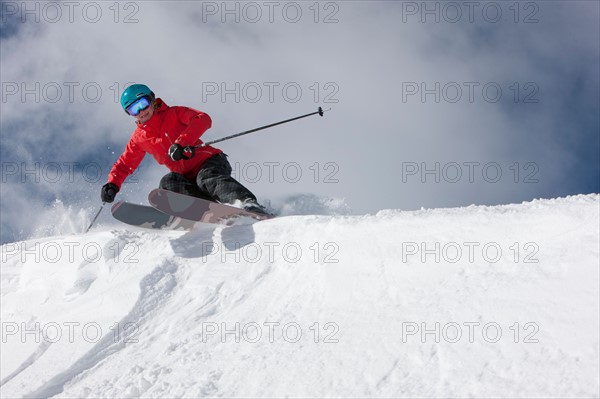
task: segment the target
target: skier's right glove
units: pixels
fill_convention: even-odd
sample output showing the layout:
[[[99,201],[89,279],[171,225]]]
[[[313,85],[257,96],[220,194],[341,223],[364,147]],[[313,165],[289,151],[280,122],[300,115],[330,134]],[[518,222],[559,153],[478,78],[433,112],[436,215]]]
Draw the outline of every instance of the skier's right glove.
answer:
[[[108,203],[112,203],[114,201],[115,197],[119,190],[118,186],[117,186],[113,183],[107,183],[102,187],[101,192],[101,196],[102,202]]]

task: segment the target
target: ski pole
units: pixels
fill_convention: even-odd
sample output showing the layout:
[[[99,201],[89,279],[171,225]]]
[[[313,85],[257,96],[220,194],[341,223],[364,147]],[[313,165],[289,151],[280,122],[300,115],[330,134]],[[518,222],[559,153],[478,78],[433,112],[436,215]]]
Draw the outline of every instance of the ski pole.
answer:
[[[106,203],[104,202],[103,201],[102,205],[98,211],[90,224],[86,230],[85,233],[89,232],[89,231],[99,216],[102,210],[103,210]]]
[[[331,109],[323,110],[320,106],[317,111],[296,117],[285,120],[267,125],[246,131],[235,134],[218,139],[200,144],[201,145],[194,146],[194,148],[199,148],[227,140],[244,135],[279,125],[310,116],[317,114],[323,117],[324,112],[328,111]]]

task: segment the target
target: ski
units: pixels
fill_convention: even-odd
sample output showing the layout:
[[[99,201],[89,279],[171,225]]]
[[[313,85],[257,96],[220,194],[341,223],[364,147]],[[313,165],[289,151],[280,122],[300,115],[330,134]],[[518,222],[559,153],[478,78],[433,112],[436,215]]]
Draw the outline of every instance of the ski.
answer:
[[[195,226],[197,222],[164,213],[150,206],[140,205],[122,201],[118,201],[112,206],[111,211],[114,218],[124,223],[135,226],[152,229],[171,230],[190,230]]]
[[[272,218],[273,216],[256,213],[248,211],[228,205],[218,203],[162,189],[155,189],[150,192],[148,196],[148,200],[151,205],[161,212],[181,218],[198,222],[209,223],[227,224],[234,219],[245,216],[258,220],[262,220]]]

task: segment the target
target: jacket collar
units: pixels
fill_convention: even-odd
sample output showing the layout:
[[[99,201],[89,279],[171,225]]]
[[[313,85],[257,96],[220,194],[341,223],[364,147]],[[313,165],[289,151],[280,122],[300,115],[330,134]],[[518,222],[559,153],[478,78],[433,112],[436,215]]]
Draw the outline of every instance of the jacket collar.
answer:
[[[157,98],[156,101],[156,111],[154,112],[162,112],[168,108],[170,107],[160,98]]]

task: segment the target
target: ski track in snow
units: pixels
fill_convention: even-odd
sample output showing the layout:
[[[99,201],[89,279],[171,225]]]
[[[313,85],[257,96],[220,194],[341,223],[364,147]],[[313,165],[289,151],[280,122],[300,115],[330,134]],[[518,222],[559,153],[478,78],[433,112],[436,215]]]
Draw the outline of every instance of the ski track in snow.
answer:
[[[17,328],[40,329],[40,342],[35,342],[33,334],[3,334],[0,397],[265,397],[446,397],[597,397],[599,389],[598,294],[599,195],[588,195],[503,206],[424,210],[413,212],[389,210],[366,216],[290,216],[253,224],[228,227],[203,226],[192,232],[160,232],[132,229],[93,232],[85,236],[53,237],[3,245],[2,286],[2,320]],[[448,261],[449,253],[438,262],[433,256],[406,255],[406,244],[435,243],[493,242],[503,249],[498,261]],[[93,260],[77,251],[73,259],[52,262],[24,257],[22,249],[45,244],[64,246],[74,242],[102,250]],[[66,322],[97,323],[104,334],[98,339],[52,340],[52,329],[42,327]],[[496,344],[482,339],[481,331],[469,342],[464,324],[460,341],[448,342],[455,323],[499,324],[503,333]],[[445,335],[406,334],[406,327],[432,327],[437,323],[450,327]],[[282,334],[282,325],[300,326],[301,335],[296,343]],[[260,338],[251,342],[255,326],[262,327]],[[537,343],[522,342],[533,331]],[[524,256],[536,259],[538,263],[523,263]],[[519,338],[515,341],[514,323],[518,323]],[[115,322],[121,334],[115,337]],[[266,325],[273,326],[273,337]]]
[[[152,313],[175,288],[176,284],[173,274],[178,269],[175,265],[169,263],[156,267],[150,274],[143,278],[140,284],[141,293],[139,299],[130,312],[120,323],[124,325],[142,325],[147,317],[151,317]],[[103,339],[65,371],[57,375],[36,390],[24,396],[29,397],[50,397],[63,393],[64,385],[70,381],[77,378],[80,374],[94,366],[106,358],[123,349],[127,341],[132,339],[125,334],[120,340],[115,340],[113,335],[107,335]]]

